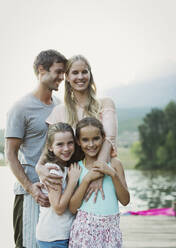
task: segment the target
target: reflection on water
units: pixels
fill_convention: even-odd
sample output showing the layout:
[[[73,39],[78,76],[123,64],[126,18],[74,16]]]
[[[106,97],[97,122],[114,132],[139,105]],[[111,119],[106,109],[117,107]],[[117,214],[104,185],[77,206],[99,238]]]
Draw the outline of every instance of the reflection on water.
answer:
[[[128,186],[130,191],[131,199],[131,203],[126,207],[121,207],[122,212],[130,210],[131,211],[145,210],[153,208],[158,208],[171,207],[172,201],[176,199],[176,173],[171,172],[155,171],[146,171],[130,170],[126,170],[125,173]]]

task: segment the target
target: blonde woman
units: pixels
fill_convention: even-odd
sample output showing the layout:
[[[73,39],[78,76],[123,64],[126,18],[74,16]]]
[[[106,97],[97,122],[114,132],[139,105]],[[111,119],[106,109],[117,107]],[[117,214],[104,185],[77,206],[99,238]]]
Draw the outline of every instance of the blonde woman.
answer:
[[[101,161],[108,162],[110,159],[110,155],[115,157],[116,153],[117,124],[116,118],[117,118],[115,106],[113,101],[109,98],[96,99],[96,88],[95,84],[91,70],[90,64],[84,56],[80,55],[76,55],[69,59],[66,66],[65,77],[65,104],[56,106],[52,112],[49,116],[46,121],[49,124],[54,124],[58,122],[66,122],[70,124],[74,129],[77,123],[77,122],[86,117],[92,116],[98,119],[102,122],[105,132],[106,136],[102,147],[97,160],[95,164]],[[43,168],[44,167],[40,164],[42,160],[40,160],[39,165],[37,169],[38,174],[42,177],[46,184],[46,185],[57,184],[58,179],[50,176],[49,172]],[[101,185],[102,185],[100,178],[98,182],[92,182],[87,192],[87,200],[94,191],[95,193],[94,201],[96,199],[98,190],[100,190],[104,199],[104,194]]]

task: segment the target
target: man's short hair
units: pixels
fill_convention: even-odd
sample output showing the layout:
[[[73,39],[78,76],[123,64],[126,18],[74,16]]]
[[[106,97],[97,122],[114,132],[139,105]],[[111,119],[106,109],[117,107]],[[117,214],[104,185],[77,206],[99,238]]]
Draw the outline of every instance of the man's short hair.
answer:
[[[39,65],[42,65],[45,70],[49,71],[49,69],[53,64],[54,62],[59,63],[63,63],[65,66],[67,62],[67,60],[64,55],[59,52],[55,50],[50,49],[50,50],[41,51],[35,59],[33,66],[35,74],[38,75],[39,73],[38,69]]]

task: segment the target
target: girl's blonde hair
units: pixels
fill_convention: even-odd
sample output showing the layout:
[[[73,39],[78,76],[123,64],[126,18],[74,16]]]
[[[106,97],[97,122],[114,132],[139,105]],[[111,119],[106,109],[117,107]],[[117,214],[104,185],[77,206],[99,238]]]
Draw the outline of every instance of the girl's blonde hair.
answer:
[[[74,142],[74,144],[76,144],[75,139],[74,133],[72,128],[69,124],[60,122],[49,126],[47,137],[47,139],[45,145],[43,154],[43,158],[42,162],[45,163],[50,162],[58,164],[63,171],[64,169],[64,168],[58,161],[57,157],[55,155],[50,149],[54,141],[54,135],[59,132],[70,132],[72,134]],[[68,166],[70,163],[70,161],[68,161]]]
[[[89,63],[85,57],[81,55],[76,55],[69,59],[66,65],[66,75],[68,75],[71,67],[73,63],[80,60],[84,62],[87,66],[90,73],[90,80],[88,88],[88,100],[87,104],[84,108],[84,112],[86,116],[92,116],[98,118],[98,117],[100,110],[100,105],[96,98],[96,87],[91,70],[90,64]],[[73,91],[69,82],[70,81],[65,80],[65,94],[64,99],[66,107],[68,118],[68,122],[71,126],[75,126],[78,121],[78,118],[76,108],[76,100]]]

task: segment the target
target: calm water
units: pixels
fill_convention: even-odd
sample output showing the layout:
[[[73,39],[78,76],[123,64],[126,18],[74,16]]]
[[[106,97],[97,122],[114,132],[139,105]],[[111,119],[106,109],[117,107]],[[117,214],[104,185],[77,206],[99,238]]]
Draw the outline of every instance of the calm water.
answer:
[[[133,211],[144,210],[154,208],[171,207],[172,201],[176,199],[176,173],[170,172],[163,172],[145,171],[131,170],[127,170],[125,171],[127,183],[130,191],[131,197],[131,203],[126,207],[121,207],[121,211],[123,212],[129,210]]]

